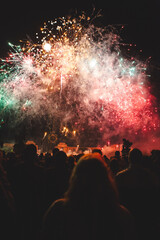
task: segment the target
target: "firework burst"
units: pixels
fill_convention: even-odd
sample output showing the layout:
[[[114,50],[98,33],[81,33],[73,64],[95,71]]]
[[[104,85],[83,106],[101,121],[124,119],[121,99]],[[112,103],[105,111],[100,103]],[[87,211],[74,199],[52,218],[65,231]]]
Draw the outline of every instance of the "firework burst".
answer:
[[[100,28],[95,26],[90,18],[83,14],[77,18],[59,18],[46,22],[41,29],[40,33],[36,33],[36,44],[31,41],[22,42],[17,46],[10,44],[11,49],[7,58],[1,61],[0,101],[1,115],[13,111],[17,113],[16,121],[22,121],[27,117],[33,118],[37,116],[43,116],[48,115],[53,119],[57,118],[61,120],[61,126],[66,127],[69,121],[75,131],[80,133],[88,128],[97,129],[101,132],[101,137],[109,138],[114,135],[123,134],[127,131],[137,134],[151,130],[156,131],[159,126],[159,121],[156,114],[155,99],[150,93],[147,83],[146,64],[132,57],[125,58],[121,52],[121,43],[120,38],[114,31],[110,31],[106,28]]]

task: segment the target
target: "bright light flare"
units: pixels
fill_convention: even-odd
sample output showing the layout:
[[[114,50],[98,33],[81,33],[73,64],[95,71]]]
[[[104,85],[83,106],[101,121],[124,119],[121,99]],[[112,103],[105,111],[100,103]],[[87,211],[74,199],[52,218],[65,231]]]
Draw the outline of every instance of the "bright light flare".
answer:
[[[49,43],[45,42],[43,45],[43,49],[47,52],[50,52],[52,47],[53,46]]]
[[[96,68],[97,62],[97,60],[93,58],[93,59],[90,60],[89,63],[90,68],[93,69],[95,66]]]

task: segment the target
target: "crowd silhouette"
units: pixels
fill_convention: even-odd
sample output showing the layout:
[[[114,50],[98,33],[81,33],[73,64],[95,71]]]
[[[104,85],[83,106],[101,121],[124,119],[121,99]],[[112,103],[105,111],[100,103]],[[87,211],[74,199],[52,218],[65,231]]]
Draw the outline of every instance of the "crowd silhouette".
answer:
[[[105,239],[115,240],[120,239],[160,239],[160,150],[152,150],[150,154],[146,156],[142,154],[141,150],[136,148],[131,148],[132,143],[123,138],[123,148],[122,152],[116,150],[114,155],[109,158],[98,149],[93,149],[91,154],[80,154],[67,156],[65,152],[54,147],[52,153],[45,153],[37,154],[37,147],[33,144],[16,143],[11,152],[5,152],[0,149],[0,238],[6,240],[12,239],[23,240],[48,240],[53,239],[57,240],[88,239],[98,240]]]

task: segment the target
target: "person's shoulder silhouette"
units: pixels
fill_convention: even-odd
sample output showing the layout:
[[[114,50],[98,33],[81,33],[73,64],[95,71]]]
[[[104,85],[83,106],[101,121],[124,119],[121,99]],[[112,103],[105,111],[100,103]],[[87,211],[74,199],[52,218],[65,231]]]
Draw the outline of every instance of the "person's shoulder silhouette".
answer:
[[[122,208],[118,201],[118,194],[115,183],[109,168],[100,154],[95,153],[82,156],[74,168],[70,179],[70,183],[68,189],[65,194],[63,199],[60,199],[54,202],[47,211],[44,218],[43,229],[43,234],[44,239],[78,239],[113,239],[132,239],[133,235],[133,224],[131,215],[123,206]]]

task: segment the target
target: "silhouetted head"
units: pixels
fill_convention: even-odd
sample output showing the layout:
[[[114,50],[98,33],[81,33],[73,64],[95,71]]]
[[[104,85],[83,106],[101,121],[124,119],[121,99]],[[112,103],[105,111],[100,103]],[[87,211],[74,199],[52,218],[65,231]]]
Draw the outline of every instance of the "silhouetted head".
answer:
[[[152,150],[151,153],[151,157],[152,161],[155,165],[155,166],[157,169],[157,171],[160,167],[160,150]]]
[[[74,156],[72,155],[71,154],[68,158],[68,166],[72,168],[73,167],[75,166],[76,162],[76,160]]]
[[[24,161],[29,164],[30,163],[34,163],[35,160],[37,156],[37,149],[35,145],[33,144],[30,144],[26,145],[24,152]]]
[[[21,142],[19,143],[15,143],[13,147],[13,150],[16,155],[22,155],[25,148],[25,144]]]
[[[103,155],[101,150],[99,149],[94,149],[93,148],[92,153],[98,153],[102,156]]]
[[[110,171],[107,165],[104,160],[100,155],[100,154],[95,153],[93,154],[88,154],[81,157],[76,165],[73,170],[72,175],[70,179],[70,183],[69,188],[65,195],[67,199],[68,199],[77,204],[88,206],[93,204],[93,202],[101,203],[103,205],[102,201],[103,202],[111,204],[116,202],[117,197],[116,193],[117,195],[115,184]]]
[[[129,164],[134,165],[141,165],[142,163],[142,156],[143,156],[141,151],[139,149],[136,148],[132,149],[129,153]]]
[[[58,151],[55,155],[54,160],[55,158],[55,167],[65,167],[67,159],[67,156],[65,152],[63,151]]]
[[[115,158],[113,158],[110,163],[110,167],[113,174],[115,175],[119,172],[117,171],[120,171],[119,164],[118,160]]]
[[[59,153],[59,149],[55,147],[52,149],[53,158],[58,151]]]

